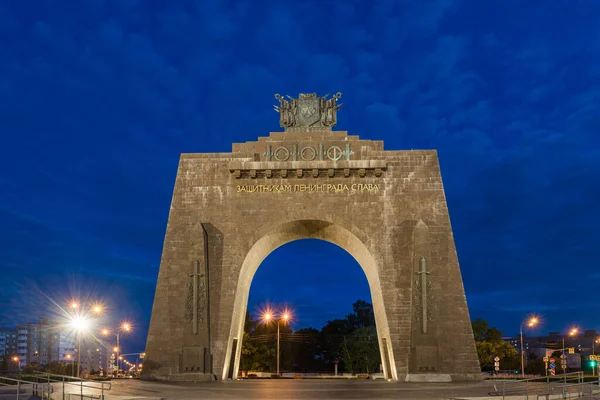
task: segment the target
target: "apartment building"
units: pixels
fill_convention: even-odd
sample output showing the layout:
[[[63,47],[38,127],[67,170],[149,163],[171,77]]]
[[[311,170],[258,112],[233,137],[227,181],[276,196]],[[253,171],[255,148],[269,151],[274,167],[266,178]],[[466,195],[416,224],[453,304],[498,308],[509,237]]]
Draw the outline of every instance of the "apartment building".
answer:
[[[18,324],[15,330],[0,330],[0,357],[4,354],[14,355],[18,356],[20,367],[24,367],[28,364],[48,365],[52,362],[60,362],[77,364],[78,338],[71,328],[67,327],[55,321],[51,321],[46,318],[40,318],[37,323]],[[111,346],[93,337],[83,336],[81,342],[80,373],[84,375],[94,371],[106,370],[112,350]]]
[[[64,361],[68,360],[67,354],[74,354],[75,348],[75,338],[63,327],[56,323],[51,323],[47,318],[40,318],[38,323],[19,324],[16,329],[17,341],[17,354],[19,358],[21,367],[31,363],[46,365],[53,361]]]
[[[17,336],[15,330],[5,329],[0,329],[0,358],[5,357],[3,356],[7,355],[11,357],[17,354]]]

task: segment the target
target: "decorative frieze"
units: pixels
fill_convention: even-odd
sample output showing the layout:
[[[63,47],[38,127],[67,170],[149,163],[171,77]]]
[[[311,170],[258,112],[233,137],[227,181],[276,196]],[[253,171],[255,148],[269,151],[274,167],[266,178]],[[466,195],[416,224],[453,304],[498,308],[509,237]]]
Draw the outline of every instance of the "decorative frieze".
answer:
[[[342,177],[346,178],[353,177],[381,177],[387,169],[386,163],[376,160],[372,161],[356,161],[338,162],[334,164],[326,162],[297,162],[287,163],[265,162],[232,162],[229,167],[231,172],[236,179],[252,179],[265,178],[269,179],[282,178],[329,178]]]

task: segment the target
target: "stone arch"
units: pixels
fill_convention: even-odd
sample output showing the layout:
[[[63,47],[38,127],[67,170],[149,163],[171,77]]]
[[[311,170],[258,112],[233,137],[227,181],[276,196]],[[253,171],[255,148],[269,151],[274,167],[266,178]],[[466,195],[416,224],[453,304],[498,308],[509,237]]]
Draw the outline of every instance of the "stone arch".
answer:
[[[383,299],[379,274],[379,268],[371,252],[362,240],[349,229],[338,224],[320,220],[294,220],[279,224],[266,231],[252,246],[246,256],[240,269],[234,302],[230,332],[221,379],[226,379],[233,359],[233,377],[237,376],[241,353],[241,343],[250,287],[255,274],[263,260],[272,252],[283,245],[297,240],[313,238],[326,241],[336,245],[347,251],[359,264],[365,273],[370,289],[374,310],[378,340],[386,379],[398,380],[390,338],[390,329]],[[232,355],[234,339],[238,339],[240,345],[236,346],[234,358]]]
[[[347,132],[295,127],[292,131],[274,132],[255,141],[233,144],[231,153],[203,153],[181,154],[166,232],[149,330],[142,378],[175,381],[197,381],[229,376],[237,372],[236,358],[250,283],[257,268],[268,254],[285,243],[304,238],[322,239],[342,247],[358,261],[366,275],[372,295],[378,334],[386,375],[392,379],[433,382],[480,380],[481,374],[436,150],[384,150],[383,141],[361,139]],[[291,151],[287,161],[274,160],[273,150],[280,147]],[[318,151],[318,157],[298,154],[306,145]],[[425,257],[425,271],[418,270],[417,261]],[[335,161],[325,153],[331,148],[336,150]],[[200,286],[207,296],[201,296],[197,290]],[[340,148],[346,157],[338,159]],[[189,371],[200,366],[202,371]]]

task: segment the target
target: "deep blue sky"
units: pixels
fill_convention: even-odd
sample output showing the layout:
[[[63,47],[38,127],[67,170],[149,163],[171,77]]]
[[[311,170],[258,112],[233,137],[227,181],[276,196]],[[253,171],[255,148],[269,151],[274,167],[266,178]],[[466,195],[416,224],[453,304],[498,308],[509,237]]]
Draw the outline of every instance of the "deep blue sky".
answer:
[[[127,346],[142,348],[148,323],[179,154],[185,152],[229,152],[232,142],[245,142],[279,129],[273,94],[344,92],[338,128],[371,140],[384,140],[386,149],[437,148],[472,318],[481,316],[509,334],[515,334],[521,321],[530,311],[543,314],[543,331],[564,329],[572,324],[600,330],[597,289],[600,285],[598,257],[600,210],[600,1],[453,0],[375,1],[324,0],[306,1],[215,0],[151,2],[138,0],[36,1],[7,0],[0,2],[0,271],[0,326],[30,320],[45,306],[36,288],[61,301],[79,293],[110,300],[112,318],[133,318],[137,327]],[[269,302],[290,304],[297,312],[296,326],[321,326],[326,320],[349,313],[352,300],[369,297],[366,279],[359,266],[343,251],[328,243],[301,240],[273,252],[258,271],[251,290],[251,308]],[[306,263],[306,254],[320,253],[316,263]]]

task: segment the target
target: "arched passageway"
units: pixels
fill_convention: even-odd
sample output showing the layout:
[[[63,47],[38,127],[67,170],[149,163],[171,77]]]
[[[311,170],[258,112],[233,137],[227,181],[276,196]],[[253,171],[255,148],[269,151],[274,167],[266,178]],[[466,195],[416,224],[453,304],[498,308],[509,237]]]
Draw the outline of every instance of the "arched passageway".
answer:
[[[335,244],[348,252],[361,266],[369,283],[375,316],[378,339],[385,376],[389,379],[398,379],[389,338],[390,332],[383,302],[378,266],[364,243],[349,230],[337,224],[318,220],[298,220],[280,224],[263,235],[252,247],[245,258],[240,271],[234,304],[233,315],[224,367],[222,373],[222,379],[227,379],[231,370],[232,376],[237,376],[241,353],[241,339],[243,335],[245,313],[248,305],[248,297],[253,278],[260,265],[269,254],[284,244],[297,240],[309,238],[322,240]]]

